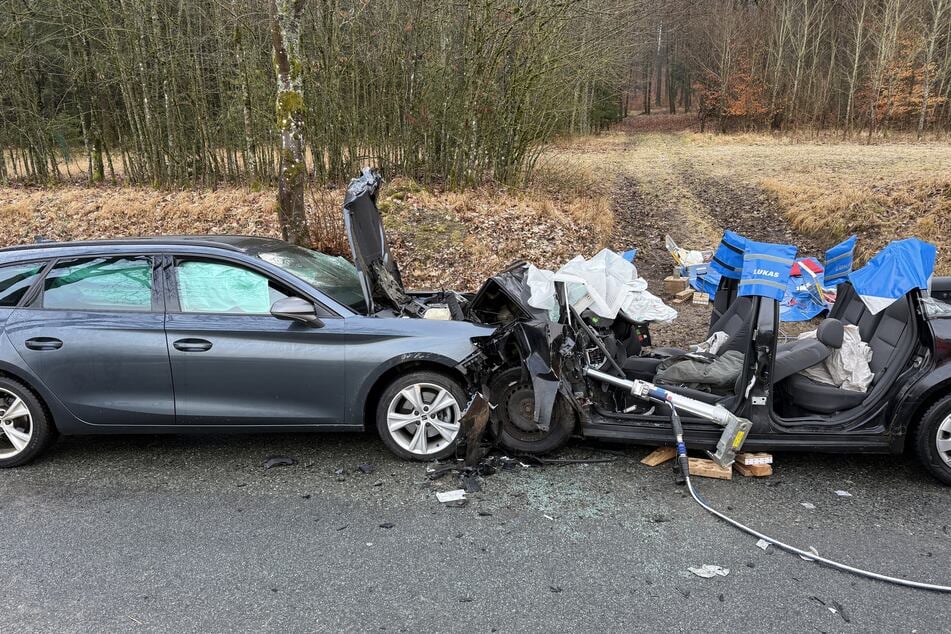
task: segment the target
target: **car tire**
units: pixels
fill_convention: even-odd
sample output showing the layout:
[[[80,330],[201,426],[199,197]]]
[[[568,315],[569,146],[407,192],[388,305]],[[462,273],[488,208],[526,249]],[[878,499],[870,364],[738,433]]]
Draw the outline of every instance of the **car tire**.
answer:
[[[29,462],[44,451],[55,437],[56,433],[45,408],[33,391],[18,381],[0,376],[0,444],[0,469],[20,466]],[[8,414],[22,414],[8,417]]]
[[[916,428],[913,442],[918,459],[928,471],[932,475],[944,484],[951,486],[951,395],[948,395],[930,407],[925,413]]]
[[[534,428],[534,396],[531,382],[524,377],[521,368],[513,368],[502,373],[494,380],[490,391],[492,395],[491,401],[495,407],[492,414],[498,417],[499,427],[499,443],[511,452],[537,455],[549,453],[563,446],[574,432],[576,425],[576,416],[566,398],[559,393],[556,397],[549,430],[545,431]]]
[[[454,453],[459,435],[460,419],[467,402],[464,390],[459,382],[443,374],[430,371],[416,371],[399,377],[390,383],[382,393],[376,408],[376,421],[379,434],[387,448],[399,457],[410,460],[428,461],[446,458]]]

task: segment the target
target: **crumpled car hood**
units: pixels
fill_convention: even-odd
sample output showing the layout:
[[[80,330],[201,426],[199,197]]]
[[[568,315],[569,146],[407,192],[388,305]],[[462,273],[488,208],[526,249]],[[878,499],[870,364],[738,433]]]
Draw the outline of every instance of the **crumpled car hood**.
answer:
[[[390,252],[380,214],[376,204],[376,197],[382,181],[382,176],[366,167],[359,177],[350,181],[344,202],[344,219],[354,263],[358,271],[369,313],[385,308],[398,310],[412,301],[406,293],[397,264]]]

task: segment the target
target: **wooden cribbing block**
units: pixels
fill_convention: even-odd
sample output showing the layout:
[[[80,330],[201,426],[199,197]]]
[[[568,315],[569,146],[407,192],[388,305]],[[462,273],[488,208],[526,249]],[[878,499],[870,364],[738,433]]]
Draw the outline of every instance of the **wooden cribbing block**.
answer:
[[[654,467],[669,461],[676,457],[676,448],[667,446],[657,448],[640,461],[641,463],[651,467]]]
[[[694,475],[704,477],[731,480],[733,471],[731,467],[722,467],[712,460],[696,458],[688,458],[690,475]]]
[[[771,464],[765,464],[745,465],[737,461],[733,466],[737,472],[746,477],[762,477],[771,476],[773,472]]]
[[[675,296],[671,303],[679,304],[684,303],[691,300],[694,294],[693,289],[686,289],[675,294]]]
[[[685,277],[668,276],[664,280],[664,291],[669,296],[675,295],[680,292],[683,291],[688,287],[689,279]]]
[[[747,466],[772,464],[773,458],[771,454],[763,452],[756,453],[746,452],[741,452],[736,455],[736,462]]]

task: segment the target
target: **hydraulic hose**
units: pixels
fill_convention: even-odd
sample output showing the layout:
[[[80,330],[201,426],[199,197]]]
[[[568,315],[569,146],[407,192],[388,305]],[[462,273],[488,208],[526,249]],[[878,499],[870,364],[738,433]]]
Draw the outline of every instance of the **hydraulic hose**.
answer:
[[[902,586],[939,592],[951,593],[951,586],[933,584],[910,580],[869,571],[835,561],[795,547],[768,536],[731,518],[709,505],[693,486],[689,473],[689,464],[685,445],[683,439],[683,431],[680,419],[675,407],[670,402],[663,402],[670,408],[672,425],[676,442],[678,462],[689,492],[695,501],[706,511],[737,528],[757,538],[765,541],[783,550],[798,555],[802,558],[829,566],[856,575]]]

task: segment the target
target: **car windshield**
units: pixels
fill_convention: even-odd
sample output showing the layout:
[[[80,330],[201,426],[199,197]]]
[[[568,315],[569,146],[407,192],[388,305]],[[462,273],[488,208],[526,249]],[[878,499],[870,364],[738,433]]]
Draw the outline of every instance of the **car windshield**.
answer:
[[[257,257],[286,271],[306,282],[338,302],[361,314],[366,314],[367,308],[357,271],[353,264],[341,257],[329,255],[297,246],[288,245],[256,253]]]

